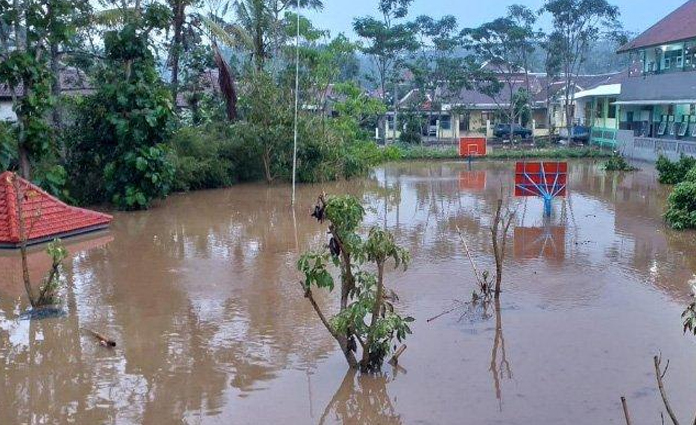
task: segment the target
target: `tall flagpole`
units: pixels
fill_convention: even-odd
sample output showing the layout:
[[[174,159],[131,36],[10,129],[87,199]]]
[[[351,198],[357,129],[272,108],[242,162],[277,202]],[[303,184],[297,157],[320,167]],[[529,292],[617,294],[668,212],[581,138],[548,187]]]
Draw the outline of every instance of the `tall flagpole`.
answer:
[[[296,9],[297,19],[296,48],[296,58],[295,95],[295,106],[294,129],[293,160],[292,191],[292,198],[291,202],[294,207],[296,198],[296,182],[297,160],[298,125],[299,101],[299,50],[300,28],[300,0],[297,0],[297,11]]]

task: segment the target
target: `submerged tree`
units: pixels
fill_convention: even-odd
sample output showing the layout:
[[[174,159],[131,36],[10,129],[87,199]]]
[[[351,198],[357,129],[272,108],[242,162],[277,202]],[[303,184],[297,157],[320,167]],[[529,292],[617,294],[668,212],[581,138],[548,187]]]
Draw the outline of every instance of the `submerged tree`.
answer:
[[[403,317],[395,311],[392,301],[397,296],[385,287],[384,274],[386,263],[392,260],[397,268],[402,266],[405,270],[410,259],[408,252],[396,244],[393,235],[387,231],[376,228],[370,230],[367,238],[363,239],[357,232],[366,212],[355,197],[347,196],[326,197],[322,195],[313,215],[321,222],[327,221],[331,237],[328,245],[329,251],[309,252],[303,254],[298,262],[298,268],[305,276],[302,286],[308,299],[324,325],[339,344],[350,367],[359,368],[364,372],[380,370],[386,356],[391,352],[394,340],[401,342],[411,331],[408,324],[413,321],[413,317]],[[312,292],[313,288],[333,290],[335,286],[334,278],[327,267],[331,261],[340,271],[340,311],[329,319],[316,302]],[[365,270],[367,264],[376,267],[376,273]],[[363,353],[357,361],[358,343]]]
[[[59,239],[55,239],[47,245],[47,252],[51,259],[51,267],[36,295],[30,278],[28,260],[28,241],[35,225],[41,217],[42,213],[40,209],[34,210],[32,216],[28,218],[23,204],[37,194],[32,191],[26,189],[26,185],[14,173],[10,178],[14,193],[13,202],[16,216],[18,220],[19,242],[23,283],[32,308],[60,304],[58,293],[60,289],[60,279],[63,261],[67,258],[68,253]]]

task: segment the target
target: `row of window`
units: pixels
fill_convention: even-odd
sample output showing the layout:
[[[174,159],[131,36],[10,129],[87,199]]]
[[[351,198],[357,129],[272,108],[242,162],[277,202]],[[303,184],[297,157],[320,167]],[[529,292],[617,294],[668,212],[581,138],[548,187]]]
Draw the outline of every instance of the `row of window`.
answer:
[[[641,61],[643,64],[643,72],[649,73],[675,71],[689,69],[696,69],[696,42],[687,42],[681,44],[666,46],[660,48],[643,50]]]

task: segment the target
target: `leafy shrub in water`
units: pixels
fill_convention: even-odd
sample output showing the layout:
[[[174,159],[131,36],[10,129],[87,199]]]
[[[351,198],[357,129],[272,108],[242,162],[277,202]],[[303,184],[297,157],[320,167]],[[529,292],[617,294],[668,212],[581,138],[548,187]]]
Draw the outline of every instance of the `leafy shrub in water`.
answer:
[[[366,239],[357,233],[364,218],[365,210],[356,198],[349,196],[336,196],[325,199],[322,195],[313,215],[321,222],[328,221],[329,240],[328,251],[308,252],[302,255],[298,262],[298,268],[304,275],[303,290],[326,328],[339,344],[350,367],[367,372],[379,370],[396,341],[402,342],[411,331],[409,325],[414,319],[410,317],[403,317],[395,311],[390,300],[398,297],[388,297],[384,282],[385,265],[392,262],[396,268],[405,268],[410,260],[409,253],[397,245],[391,232],[376,228],[371,229]],[[340,270],[340,289],[341,299],[339,312],[328,319],[314,299],[313,289],[333,291],[336,285],[329,269],[330,263]],[[368,271],[363,265],[371,265],[377,272]],[[361,359],[357,361],[358,346],[362,351]]]
[[[229,148],[225,145],[230,143],[224,130],[221,126],[208,125],[203,127],[185,127],[176,132],[172,139],[173,155],[172,160],[175,170],[173,191],[182,191],[223,187],[228,186],[237,180],[236,165],[228,159]]]
[[[169,194],[174,175],[174,167],[170,161],[169,150],[165,145],[161,144],[147,148],[142,148],[129,152],[106,165],[104,172],[106,192],[112,194],[110,201],[121,208],[131,210],[147,209],[154,198],[164,198]]]
[[[659,172],[658,181],[663,184],[676,184],[681,182],[685,179],[686,175],[696,164],[696,158],[688,156],[682,155],[678,161],[670,161],[667,157],[660,155],[656,163],[656,170]]]
[[[627,172],[639,170],[637,168],[629,164],[625,159],[625,158],[620,155],[614,155],[607,160],[603,165],[604,170],[609,171],[616,171]]]
[[[675,186],[668,199],[668,208],[665,214],[665,218],[668,224],[673,228],[677,230],[681,230],[689,228],[696,228],[696,181],[683,181]]]

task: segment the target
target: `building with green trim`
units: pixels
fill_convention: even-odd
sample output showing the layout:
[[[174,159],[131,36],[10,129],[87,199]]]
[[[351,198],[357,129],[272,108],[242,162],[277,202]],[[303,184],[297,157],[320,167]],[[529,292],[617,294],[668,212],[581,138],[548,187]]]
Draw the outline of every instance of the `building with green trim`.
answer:
[[[576,118],[591,126],[591,143],[602,146],[616,147],[618,135],[632,136],[631,144],[637,149],[651,149],[654,153],[675,156],[683,154],[696,155],[696,0],[690,0],[630,42],[620,48],[617,53],[629,55],[632,59],[629,71],[610,84],[599,86],[576,95]]]

